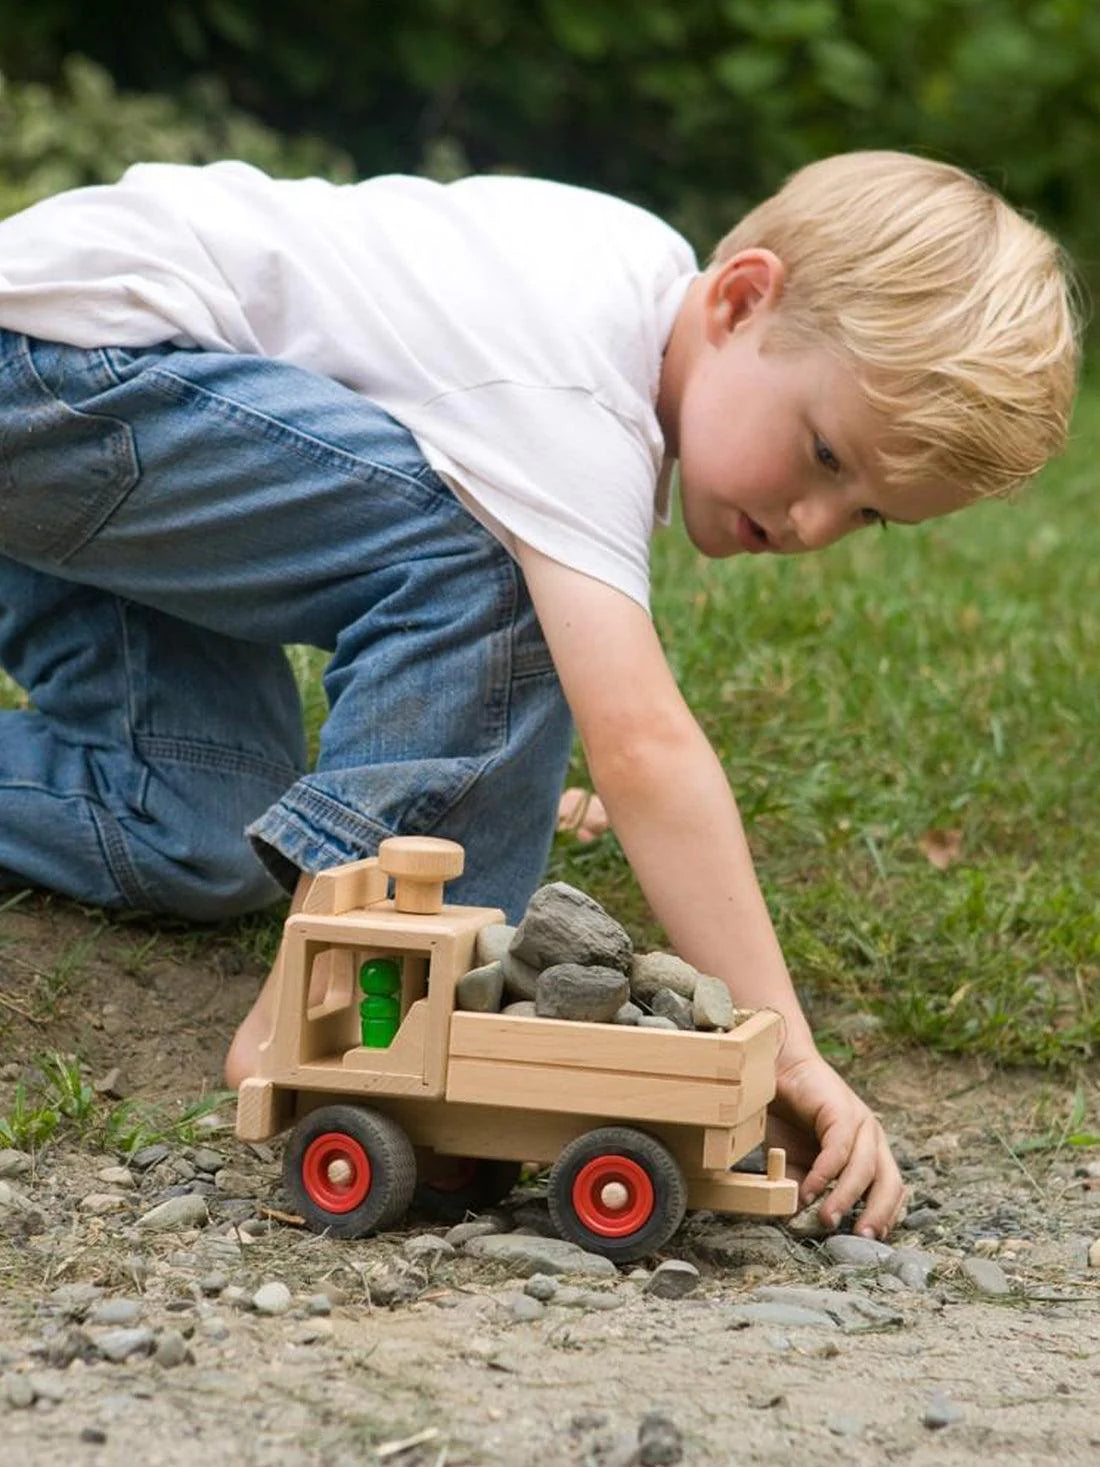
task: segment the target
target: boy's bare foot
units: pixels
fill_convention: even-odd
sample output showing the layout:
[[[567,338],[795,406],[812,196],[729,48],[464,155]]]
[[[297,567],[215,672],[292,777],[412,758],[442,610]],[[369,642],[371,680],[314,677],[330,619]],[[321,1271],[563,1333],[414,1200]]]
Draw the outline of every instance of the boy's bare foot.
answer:
[[[572,831],[580,843],[590,843],[608,830],[609,822],[604,806],[598,795],[590,791],[574,787],[564,791],[559,803],[557,826],[558,831]]]

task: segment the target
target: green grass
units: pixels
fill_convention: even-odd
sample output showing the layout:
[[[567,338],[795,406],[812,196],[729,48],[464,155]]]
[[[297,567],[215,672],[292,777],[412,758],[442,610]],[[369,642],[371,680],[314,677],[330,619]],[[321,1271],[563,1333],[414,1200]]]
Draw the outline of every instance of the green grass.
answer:
[[[818,556],[707,562],[677,533],[659,537],[655,550],[655,616],[681,686],[724,763],[744,816],[762,879],[796,983],[807,993],[842,998],[881,1014],[891,1032],[948,1052],[978,1052],[1004,1062],[1077,1063],[1100,1049],[1100,1006],[1094,993],[1100,962],[1100,756],[1100,521],[1095,502],[1100,422],[1100,382],[1083,393],[1071,451],[1015,504],[985,504],[918,529],[864,532]],[[613,840],[590,850],[555,853],[555,873],[576,881],[654,938]],[[920,844],[929,830],[958,832],[960,858],[945,871],[932,866]]]
[[[680,531],[659,535],[654,552],[655,616],[681,685],[723,761],[744,815],[761,876],[795,980],[812,1008],[848,1004],[880,1014],[889,1033],[939,1050],[1070,1069],[1100,1050],[1100,1005],[1094,995],[1100,960],[1100,757],[1100,520],[1093,499],[1100,431],[1100,380],[1083,392],[1072,451],[1015,505],[987,504],[918,529],[865,532],[819,556],[709,562],[696,555]],[[609,836],[587,848],[559,842],[550,873],[581,885],[622,918],[642,943],[660,942],[616,842]],[[293,649],[313,740],[322,715],[319,654]],[[261,916],[232,929],[251,956],[273,951],[278,923]],[[957,832],[960,858],[945,871],[930,864],[921,839],[934,830]],[[189,944],[188,929],[175,926],[168,939],[173,948]],[[207,951],[213,936],[194,929],[195,952]],[[46,986],[63,991],[72,977],[66,971]]]

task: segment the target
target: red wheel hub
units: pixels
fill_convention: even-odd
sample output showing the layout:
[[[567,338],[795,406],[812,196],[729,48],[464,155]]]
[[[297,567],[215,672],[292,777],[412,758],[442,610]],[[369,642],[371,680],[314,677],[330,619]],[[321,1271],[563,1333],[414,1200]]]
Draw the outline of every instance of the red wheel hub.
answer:
[[[351,1136],[341,1132],[326,1132],[314,1139],[306,1150],[301,1166],[302,1181],[310,1200],[327,1212],[339,1214],[350,1212],[362,1204],[371,1189],[372,1171],[369,1158],[363,1146]]]
[[[578,1219],[590,1231],[602,1237],[617,1238],[628,1236],[642,1227],[653,1214],[655,1203],[654,1189],[650,1176],[639,1163],[626,1156],[607,1154],[594,1158],[579,1170],[572,1187],[572,1204]]]

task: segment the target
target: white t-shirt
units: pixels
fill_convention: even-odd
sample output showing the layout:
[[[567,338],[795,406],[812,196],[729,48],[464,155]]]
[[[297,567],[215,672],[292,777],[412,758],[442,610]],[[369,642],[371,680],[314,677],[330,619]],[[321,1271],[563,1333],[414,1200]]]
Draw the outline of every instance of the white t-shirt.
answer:
[[[280,358],[337,380],[380,405],[412,432],[429,462],[507,546],[515,538],[648,604],[648,549],[655,518],[667,517],[667,466],[655,409],[661,357],[697,263],[688,244],[667,225],[641,209],[595,192],[518,177],[476,177],[445,185],[414,177],[386,176],[343,187],[320,180],[276,181],[240,162],[199,167],[151,164],[132,167],[117,184],[67,192],[0,223],[0,326],[81,347],[171,344]]]

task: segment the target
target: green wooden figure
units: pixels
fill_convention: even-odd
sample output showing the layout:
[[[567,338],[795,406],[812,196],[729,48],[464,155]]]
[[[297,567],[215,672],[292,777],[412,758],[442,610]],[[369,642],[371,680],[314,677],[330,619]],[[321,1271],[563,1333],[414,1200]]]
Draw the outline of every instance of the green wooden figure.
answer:
[[[400,967],[396,959],[376,958],[365,961],[359,972],[359,984],[365,996],[359,1006],[362,1042],[364,1047],[385,1048],[391,1044],[400,1024],[400,994],[401,986]]]

